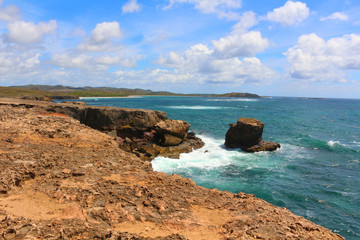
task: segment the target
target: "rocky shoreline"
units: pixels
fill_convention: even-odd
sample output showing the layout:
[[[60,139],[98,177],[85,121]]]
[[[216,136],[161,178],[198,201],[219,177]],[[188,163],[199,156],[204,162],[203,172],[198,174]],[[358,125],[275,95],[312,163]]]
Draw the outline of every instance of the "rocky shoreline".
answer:
[[[92,108],[85,106],[71,107],[71,104],[58,104],[9,99],[0,99],[0,238],[5,239],[344,239],[325,228],[293,214],[285,208],[276,207],[250,194],[240,193],[236,194],[198,186],[191,180],[175,175],[169,175],[153,171],[150,162],[138,157],[119,148],[118,129],[116,129],[116,138],[100,132],[97,125],[90,127],[80,123],[91,116],[104,121],[104,130],[114,134],[114,129],[110,127],[112,121],[126,121],[122,118],[110,118],[113,108],[100,108],[109,114],[101,115]],[[137,118],[143,125],[143,135],[166,133],[182,139],[183,144],[187,138],[193,138],[192,134],[173,135],[163,122],[167,120],[165,113],[151,111],[150,115],[157,121],[149,124],[149,119],[142,122],[142,118]],[[76,119],[71,115],[72,109],[78,109],[79,113],[86,109],[91,109],[83,119]],[[161,147],[170,148],[175,146],[161,146],[176,143],[180,140],[171,138],[167,143],[162,140],[155,140]],[[129,110],[128,114],[136,114],[136,110]],[[54,106],[62,110],[53,112]],[[134,121],[127,124],[133,128]]]
[[[172,158],[179,158],[180,153],[187,153],[202,147],[204,144],[200,138],[196,137],[194,133],[188,132],[190,124],[184,121],[168,119],[165,112],[141,109],[137,109],[110,107],[101,107],[87,106],[85,102],[77,101],[66,101],[59,103],[49,102],[48,99],[34,99],[42,101],[35,101],[31,99],[0,98],[1,100],[0,104],[9,104],[13,106],[24,106],[27,108],[40,108],[47,111],[67,115],[94,129],[101,131],[113,137],[118,142],[121,149],[133,153],[144,160],[150,160],[160,155]]]

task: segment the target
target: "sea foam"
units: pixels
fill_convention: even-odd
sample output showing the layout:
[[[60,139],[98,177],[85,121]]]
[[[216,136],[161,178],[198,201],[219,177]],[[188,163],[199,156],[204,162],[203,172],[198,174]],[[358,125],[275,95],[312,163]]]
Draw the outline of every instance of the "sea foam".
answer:
[[[341,141],[335,141],[331,140],[327,142],[327,145],[331,147],[332,147],[336,145],[343,145],[339,142]]]
[[[230,150],[225,148],[223,139],[211,137],[207,135],[197,135],[205,142],[205,146],[190,153],[184,153],[180,155],[180,159],[174,159],[163,157],[157,157],[152,162],[153,170],[168,173],[168,174],[182,172],[186,172],[190,169],[194,169],[206,171],[210,171],[229,166],[235,166],[241,169],[250,169],[254,167],[263,167],[269,163],[269,152],[249,153],[244,152],[239,149],[234,149]]]

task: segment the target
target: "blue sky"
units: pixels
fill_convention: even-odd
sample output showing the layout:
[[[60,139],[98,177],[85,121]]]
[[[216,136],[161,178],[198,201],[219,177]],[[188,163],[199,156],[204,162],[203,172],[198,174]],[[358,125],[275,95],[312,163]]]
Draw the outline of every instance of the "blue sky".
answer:
[[[129,0],[122,1],[64,0],[0,0],[0,85],[4,86],[34,84],[59,84],[73,86],[106,86],[163,90],[185,93],[204,93],[249,92],[272,96],[339,97],[360,99],[360,2],[356,0],[290,1],[276,0],[272,1],[258,0]]]

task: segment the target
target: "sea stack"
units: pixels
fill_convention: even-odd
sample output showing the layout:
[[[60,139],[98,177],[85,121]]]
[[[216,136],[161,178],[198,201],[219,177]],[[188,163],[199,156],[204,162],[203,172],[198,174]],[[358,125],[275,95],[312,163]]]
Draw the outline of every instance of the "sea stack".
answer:
[[[240,148],[244,151],[248,152],[271,151],[273,151],[280,148],[280,144],[275,142],[265,141],[262,140],[262,136],[263,130],[265,124],[260,121],[260,120],[252,118],[248,118],[242,117],[244,118],[239,118],[236,124],[234,123],[230,124],[229,123],[230,127],[226,134],[225,139],[225,146],[228,148]]]

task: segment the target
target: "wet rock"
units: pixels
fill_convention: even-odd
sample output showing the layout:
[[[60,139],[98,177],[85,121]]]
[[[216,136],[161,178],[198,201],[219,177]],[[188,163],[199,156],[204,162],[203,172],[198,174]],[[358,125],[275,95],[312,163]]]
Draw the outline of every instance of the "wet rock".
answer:
[[[260,141],[259,143],[253,146],[246,149],[245,150],[245,151],[250,152],[269,151],[274,151],[280,148],[280,144],[275,142],[265,141]]]
[[[273,151],[280,147],[280,144],[274,142],[264,141],[263,142],[262,137],[263,129],[265,124],[260,121],[260,120],[252,118],[246,118],[242,117],[244,118],[239,118],[236,124],[230,124],[230,127],[226,134],[225,139],[225,146],[229,148],[240,148],[244,151],[250,152],[267,151]]]
[[[67,104],[80,105],[86,105],[86,102],[84,101],[62,101],[61,103]]]

